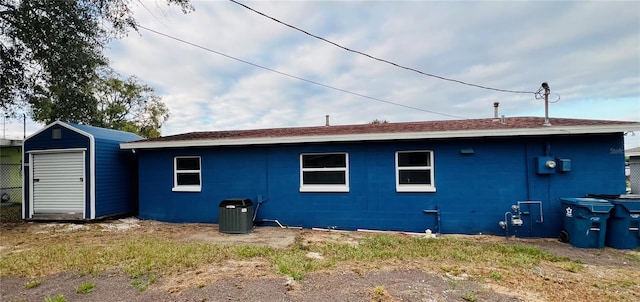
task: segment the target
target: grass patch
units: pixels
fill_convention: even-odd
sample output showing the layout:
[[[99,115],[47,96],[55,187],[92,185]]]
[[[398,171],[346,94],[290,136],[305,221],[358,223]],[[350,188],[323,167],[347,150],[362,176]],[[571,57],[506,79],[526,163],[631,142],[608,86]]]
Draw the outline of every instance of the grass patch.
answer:
[[[634,254],[630,253],[625,255],[625,258],[631,261],[640,262],[640,254]],[[638,249],[635,250],[640,252],[640,248]]]
[[[375,261],[392,259],[403,260],[414,258],[425,258],[435,261],[440,261],[445,259],[463,262],[469,262],[496,263],[500,266],[507,267],[531,267],[538,264],[542,261],[557,262],[566,262],[571,260],[566,257],[559,257],[535,247],[511,244],[483,243],[479,244],[468,240],[453,238],[426,239],[422,238],[407,238],[383,234],[363,239],[358,246],[339,243],[326,244],[318,248],[318,252],[339,261],[349,260],[366,261]]]
[[[635,282],[630,280],[620,280],[616,281],[600,282],[592,284],[594,286],[593,287],[604,290],[610,290],[613,288],[631,288],[638,285],[639,284]]]
[[[526,267],[530,267],[536,265],[542,261],[557,262],[567,262],[571,260],[567,257],[563,257],[555,255],[536,247],[520,245],[509,245],[492,243],[485,247],[490,251],[489,255],[495,258],[500,264]]]
[[[31,289],[39,286],[40,285],[41,285],[42,280],[40,279],[37,279],[33,280],[26,282],[24,286],[26,290],[27,289]]]
[[[465,301],[471,302],[475,302],[477,301],[477,297],[475,293],[468,293],[461,297]]]
[[[299,280],[303,279],[306,275],[308,271],[312,270],[314,267],[311,261],[304,259],[304,258],[294,254],[285,254],[277,257],[272,261],[276,263],[278,270],[278,272],[282,274],[291,276],[295,280]]]
[[[50,296],[45,297],[44,301],[47,302],[66,302],[66,301],[65,297],[61,294],[55,297],[48,297]]]
[[[498,272],[494,271],[490,273],[490,277],[495,280],[501,280],[502,278],[502,276],[500,272]]]
[[[378,302],[387,301],[391,300],[391,297],[386,289],[382,286],[377,286],[372,289],[371,290],[372,301]]]
[[[95,275],[108,270],[119,269],[133,279],[133,286],[142,289],[153,283],[148,280],[193,269],[207,264],[218,263],[228,260],[242,260],[256,258],[261,258],[272,264],[278,273],[290,276],[296,280],[303,279],[308,273],[319,269],[331,267],[340,262],[349,261],[368,263],[390,260],[404,261],[414,259],[424,259],[432,261],[445,261],[460,265],[471,262],[489,267],[532,267],[543,261],[558,262],[571,262],[568,258],[555,256],[538,248],[514,244],[483,243],[452,237],[432,238],[428,239],[384,234],[378,234],[361,239],[357,245],[335,242],[305,244],[300,237],[290,248],[275,248],[248,244],[240,245],[227,245],[199,242],[181,242],[145,235],[138,237],[115,238],[91,244],[68,244],[67,242],[77,237],[70,237],[35,246],[21,252],[8,254],[0,258],[0,275],[30,276],[36,277],[65,272],[77,272],[84,274]],[[323,256],[323,259],[313,259],[306,256],[307,252],[316,252]],[[500,278],[499,273],[490,275],[495,279]]]
[[[277,266],[280,273],[291,276],[295,279],[302,279],[309,272],[326,267],[330,267],[341,261],[356,261],[366,263],[373,263],[378,261],[395,260],[401,261],[418,258],[427,259],[435,261],[450,260],[457,262],[469,262],[493,264],[497,262],[499,267],[532,267],[543,261],[556,262],[567,262],[571,259],[564,257],[559,257],[535,247],[516,245],[505,245],[492,243],[480,244],[468,240],[453,238],[447,238],[429,239],[397,236],[385,234],[378,234],[361,240],[357,246],[345,243],[328,243],[312,246],[304,246],[296,244],[289,250],[277,251],[272,260]],[[326,258],[322,260],[316,260],[308,259],[303,255],[308,251],[317,252]],[[445,272],[456,274],[461,272],[454,268]],[[491,275],[495,279],[502,278],[498,272]]]
[[[83,274],[94,275],[119,266],[129,276],[134,278],[149,274],[163,275],[178,272],[205,264],[219,262],[228,259],[243,259],[268,256],[274,252],[272,248],[251,245],[227,246],[207,243],[175,242],[170,240],[150,237],[118,239],[101,246],[83,245],[71,245],[66,243],[52,244],[45,246],[36,246],[27,250],[0,258],[0,271],[2,275],[33,276],[40,276],[71,271]]]
[[[565,269],[570,272],[575,273],[576,273],[584,268],[584,267],[585,266],[580,263],[570,263]]]
[[[137,288],[140,292],[144,292],[149,286],[156,283],[158,279],[157,275],[151,274],[150,275],[146,275],[134,277],[131,281],[130,285],[135,288]]]
[[[95,284],[93,283],[84,283],[77,287],[76,289],[76,293],[83,294],[87,294],[91,292],[92,292],[95,287]]]
[[[444,265],[439,268],[446,273],[447,273],[454,276],[459,276],[465,272],[458,267],[456,266]]]
[[[638,285],[636,282],[629,280],[620,280],[615,284],[622,288],[630,288],[635,286]]]
[[[605,290],[609,288],[610,286],[610,285],[603,283],[596,283],[592,284],[594,288]]]

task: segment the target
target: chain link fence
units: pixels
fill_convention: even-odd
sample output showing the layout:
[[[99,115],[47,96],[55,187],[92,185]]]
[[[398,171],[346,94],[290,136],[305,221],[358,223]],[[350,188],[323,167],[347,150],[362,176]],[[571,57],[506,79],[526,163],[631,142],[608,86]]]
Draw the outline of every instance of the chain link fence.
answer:
[[[22,203],[22,164],[14,164],[0,163],[0,197],[2,202],[7,202]]]
[[[640,157],[633,157],[629,160],[628,173],[628,182],[630,189],[630,194],[640,194]]]

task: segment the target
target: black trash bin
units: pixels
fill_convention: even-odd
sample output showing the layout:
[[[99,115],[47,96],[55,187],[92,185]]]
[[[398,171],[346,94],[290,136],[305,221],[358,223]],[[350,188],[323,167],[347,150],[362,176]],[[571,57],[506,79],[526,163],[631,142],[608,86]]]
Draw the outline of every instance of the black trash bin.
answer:
[[[252,201],[247,198],[234,198],[223,200],[219,205],[219,230],[221,233],[236,234],[243,234],[252,232],[253,228],[253,213],[254,211]]]
[[[576,247],[583,248],[602,248],[604,247],[607,224],[608,217],[613,205],[606,200],[593,198],[559,198],[560,202],[565,205],[563,226],[564,228],[560,235],[561,240],[567,242]]]

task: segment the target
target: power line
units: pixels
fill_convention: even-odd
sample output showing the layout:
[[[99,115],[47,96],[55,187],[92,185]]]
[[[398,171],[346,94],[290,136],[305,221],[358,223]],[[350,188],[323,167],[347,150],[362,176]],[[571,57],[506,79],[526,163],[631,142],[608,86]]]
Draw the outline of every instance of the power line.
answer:
[[[535,92],[529,91],[509,90],[490,87],[466,82],[433,74],[428,73],[409,67],[404,66],[384,59],[379,58],[357,50],[351,49],[319,36],[315,35],[297,27],[284,22],[272,17],[234,0],[228,0],[256,13],[274,21],[310,36],[328,43],[345,50],[351,52],[382,62],[392,65],[399,68],[415,72],[427,76],[439,79],[441,80],[453,82],[469,86],[494,91],[510,93],[527,94],[535,94]]]
[[[342,92],[376,101],[398,106],[434,114],[461,119],[466,119],[463,117],[443,113],[406,105],[385,100],[350,91],[345,89],[339,88],[304,78],[283,72],[270,68],[222,53],[200,45],[163,33],[138,24],[137,27],[145,30],[174,40],[221,56],[247,64],[259,68],[285,76],[316,85]]]

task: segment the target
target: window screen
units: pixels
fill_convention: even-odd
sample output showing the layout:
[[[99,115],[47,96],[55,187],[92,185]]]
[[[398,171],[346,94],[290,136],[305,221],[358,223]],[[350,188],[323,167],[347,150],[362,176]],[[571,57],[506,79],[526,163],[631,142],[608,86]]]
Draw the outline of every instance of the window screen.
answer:
[[[300,190],[304,192],[348,192],[348,153],[322,153],[320,154],[301,154],[301,181]]]
[[[174,157],[174,191],[201,191],[201,161],[200,157]]]
[[[433,167],[433,151],[398,151],[396,154],[396,190],[399,192],[435,192],[433,177],[434,172]]]

